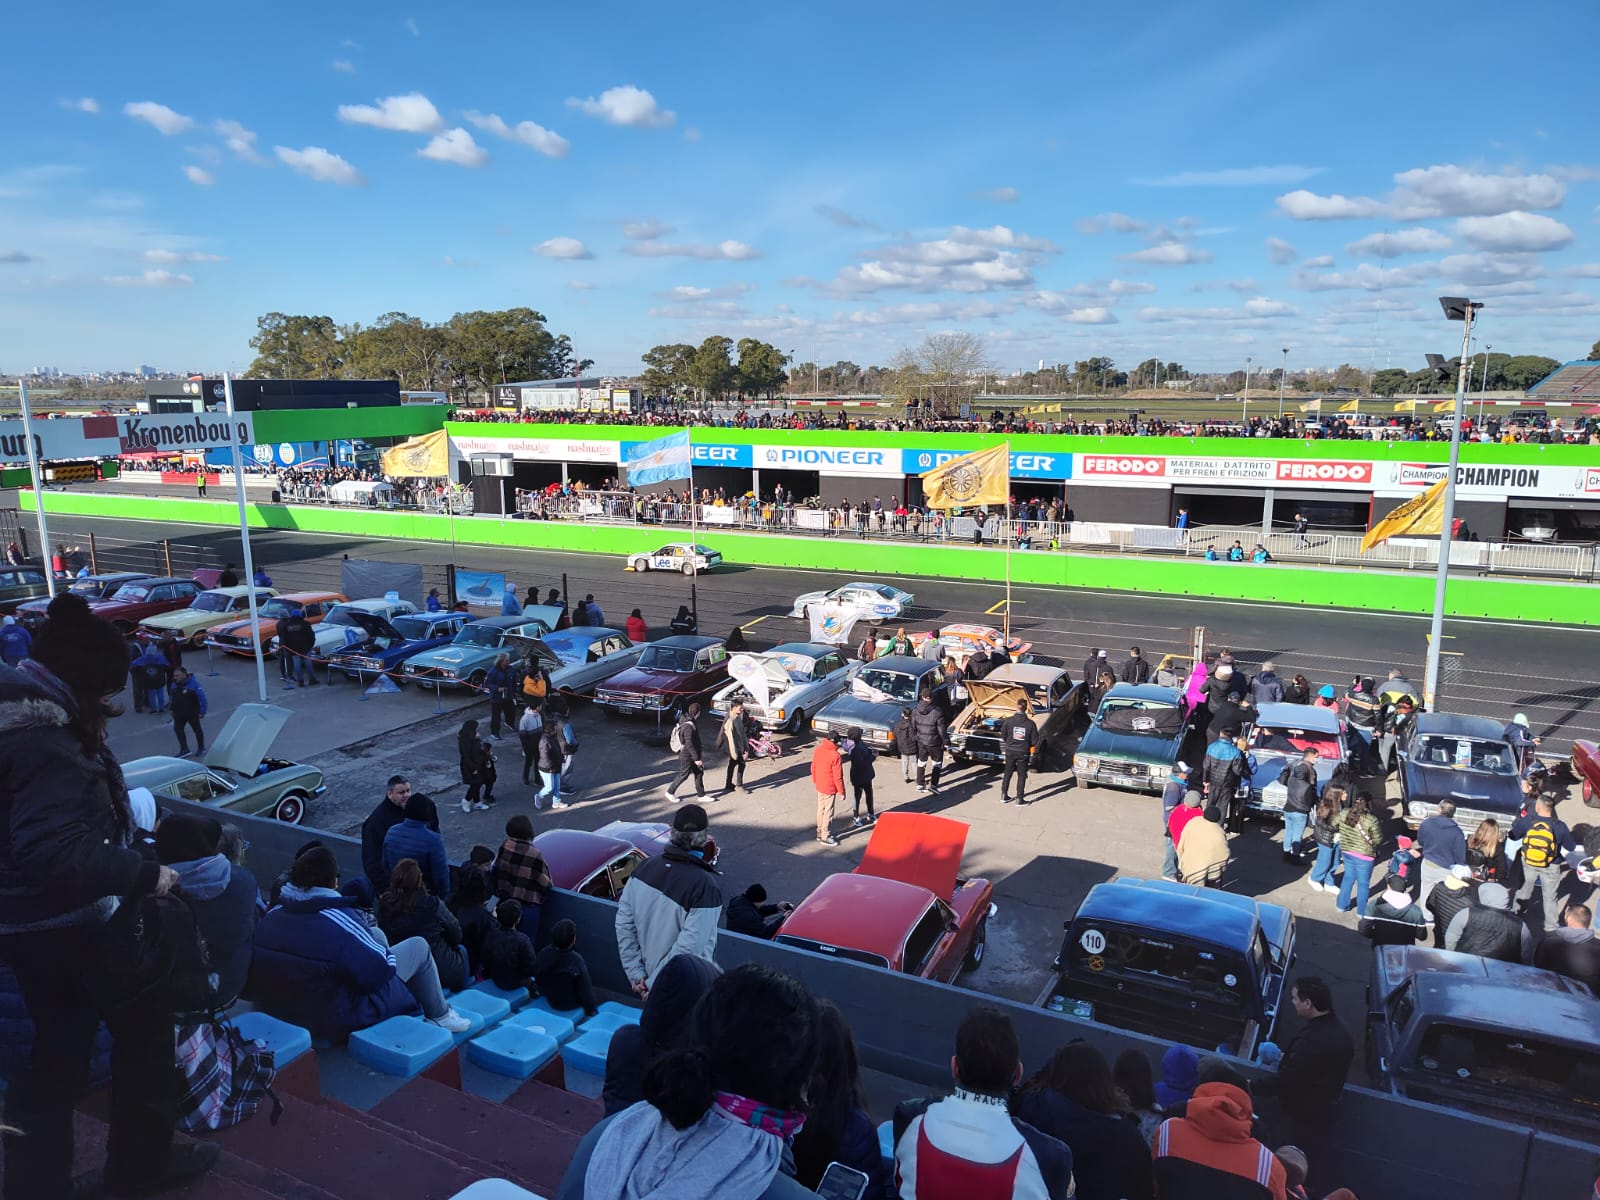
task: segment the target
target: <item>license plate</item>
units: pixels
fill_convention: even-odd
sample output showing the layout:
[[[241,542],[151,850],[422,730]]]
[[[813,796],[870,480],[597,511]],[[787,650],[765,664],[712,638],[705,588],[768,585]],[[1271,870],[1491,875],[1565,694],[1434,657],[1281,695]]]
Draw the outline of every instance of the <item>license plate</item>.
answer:
[[[1125,775],[1114,775],[1110,777],[1110,781],[1113,785],[1132,788],[1142,786],[1146,780],[1137,777]]]

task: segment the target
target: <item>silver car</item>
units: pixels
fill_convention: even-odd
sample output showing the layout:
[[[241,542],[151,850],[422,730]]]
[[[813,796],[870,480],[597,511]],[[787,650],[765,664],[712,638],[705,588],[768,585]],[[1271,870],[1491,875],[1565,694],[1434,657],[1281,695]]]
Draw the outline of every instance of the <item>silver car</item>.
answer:
[[[736,697],[745,701],[747,714],[764,728],[795,733],[803,732],[806,719],[843,692],[864,664],[845,658],[841,647],[817,643],[784,643],[760,654],[737,654],[729,658],[729,672],[734,680],[714,693],[711,706],[714,714],[724,718]]]
[[[535,640],[560,662],[559,666],[549,668],[551,686],[570,695],[590,695],[598,683],[636,664],[645,647],[644,643],[632,644],[624,632],[607,627],[576,626],[546,633],[537,638],[525,638],[515,630],[507,637],[508,647],[515,646],[517,655],[525,655]]]

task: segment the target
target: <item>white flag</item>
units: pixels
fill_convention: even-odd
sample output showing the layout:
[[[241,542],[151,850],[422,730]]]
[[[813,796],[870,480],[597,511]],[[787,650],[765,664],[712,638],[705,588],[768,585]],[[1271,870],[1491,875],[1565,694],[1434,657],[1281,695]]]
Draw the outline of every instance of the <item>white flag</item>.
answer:
[[[810,642],[840,645],[848,644],[854,624],[860,619],[860,612],[835,603],[810,606]]]

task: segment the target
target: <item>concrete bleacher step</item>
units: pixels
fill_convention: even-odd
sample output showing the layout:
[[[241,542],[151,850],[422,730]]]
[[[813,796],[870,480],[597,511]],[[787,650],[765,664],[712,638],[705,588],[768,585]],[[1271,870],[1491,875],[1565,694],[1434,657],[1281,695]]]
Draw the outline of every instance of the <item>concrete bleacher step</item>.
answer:
[[[426,1079],[414,1080],[367,1114],[411,1136],[448,1147],[452,1155],[478,1169],[483,1176],[505,1179],[539,1193],[554,1194],[587,1128],[555,1124],[529,1112],[453,1090]]]
[[[535,1117],[541,1121],[557,1128],[570,1130],[580,1134],[585,1133],[604,1118],[604,1107],[597,1101],[534,1079],[522,1085],[503,1102],[505,1106]]]

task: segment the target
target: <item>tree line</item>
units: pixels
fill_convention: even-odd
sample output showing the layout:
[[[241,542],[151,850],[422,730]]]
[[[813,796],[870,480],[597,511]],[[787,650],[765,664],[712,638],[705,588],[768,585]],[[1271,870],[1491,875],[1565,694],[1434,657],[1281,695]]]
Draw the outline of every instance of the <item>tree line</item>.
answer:
[[[644,367],[640,380],[644,390],[658,395],[691,396],[704,400],[735,393],[769,398],[787,383],[789,356],[767,343],[747,337],[737,341],[720,335],[705,338],[698,347],[685,343],[664,344],[653,347],[641,356]]]

